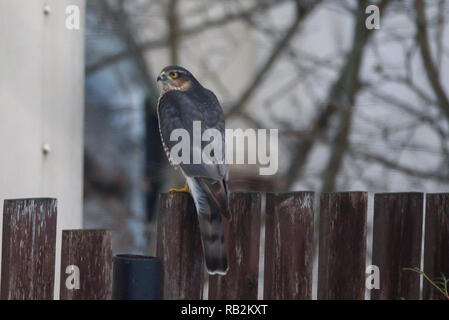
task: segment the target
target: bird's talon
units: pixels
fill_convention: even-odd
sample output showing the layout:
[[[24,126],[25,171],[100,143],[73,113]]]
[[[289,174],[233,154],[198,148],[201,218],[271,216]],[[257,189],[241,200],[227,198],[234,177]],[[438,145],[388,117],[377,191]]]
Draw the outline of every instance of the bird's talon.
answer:
[[[184,188],[181,189],[171,188],[169,190],[170,193],[183,192],[185,192],[191,194],[191,192],[187,183]]]

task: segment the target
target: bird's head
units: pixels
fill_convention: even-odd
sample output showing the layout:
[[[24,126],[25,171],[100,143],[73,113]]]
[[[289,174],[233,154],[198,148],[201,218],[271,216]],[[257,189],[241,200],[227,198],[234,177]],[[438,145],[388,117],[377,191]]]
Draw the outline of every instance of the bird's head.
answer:
[[[194,83],[198,83],[197,82],[193,75],[189,71],[182,67],[178,66],[168,66],[163,68],[157,78],[157,82],[161,84],[162,93],[173,90],[178,90],[185,91],[190,89]]]

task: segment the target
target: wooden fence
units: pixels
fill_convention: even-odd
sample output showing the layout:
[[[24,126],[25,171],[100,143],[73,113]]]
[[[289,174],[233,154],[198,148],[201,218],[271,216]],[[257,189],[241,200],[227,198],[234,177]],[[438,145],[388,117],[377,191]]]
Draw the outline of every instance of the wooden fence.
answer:
[[[57,199],[47,198],[5,200],[4,205],[2,242],[1,299],[52,300],[54,293],[57,208]],[[60,299],[64,300],[81,299],[111,299],[112,269],[112,259],[111,232],[107,230],[63,230],[62,237],[60,282]]]
[[[203,299],[203,286],[208,279],[208,299],[254,299],[258,298],[259,279],[263,279],[263,299],[312,299],[312,293],[315,238],[319,241],[317,299],[364,299],[366,287],[367,223],[368,195],[364,192],[324,193],[319,196],[319,216],[318,230],[314,230],[315,196],[313,192],[294,192],[290,193],[267,193],[264,198],[262,193],[234,193],[231,197],[232,220],[227,222],[225,226],[228,242],[230,268],[226,276],[205,277],[200,238],[194,205],[188,194],[162,194],[160,198],[157,256],[161,257],[164,265],[163,280],[163,299]],[[430,278],[449,276],[449,194],[427,194],[424,213],[424,193],[390,193],[374,195],[374,207],[372,249],[372,264],[379,268],[380,288],[370,290],[372,299],[420,299],[420,274],[403,268],[417,267],[421,269],[423,234],[423,224],[425,219],[424,254],[424,271]],[[422,299],[446,299],[430,283],[424,280]],[[261,238],[261,221],[265,221],[265,234]],[[263,262],[259,255],[263,247]]]
[[[365,299],[367,241],[367,219],[368,197],[366,192],[323,193],[316,204],[314,192],[270,193],[232,193],[231,200],[232,219],[225,223],[229,253],[229,273],[225,276],[206,277],[197,218],[192,199],[188,194],[161,194],[159,201],[157,256],[163,261],[162,286],[164,299],[257,299],[260,294],[266,299],[312,299],[314,248],[319,248],[318,259],[317,299]],[[449,276],[449,194],[427,194],[425,199],[423,193],[391,193],[374,195],[372,264],[378,266],[380,273],[380,288],[371,290],[371,299],[420,299],[420,274],[403,269],[420,266],[424,257],[423,269],[429,277]],[[57,210],[56,198],[11,199],[4,202],[0,299],[53,299]],[[107,230],[63,230],[62,237],[60,283],[60,299],[111,299],[112,263],[111,232]],[[422,299],[444,299],[443,295],[428,282],[423,280]],[[319,221],[318,230],[314,230],[315,220]],[[319,219],[314,218],[319,211]],[[208,290],[203,289],[208,282]]]

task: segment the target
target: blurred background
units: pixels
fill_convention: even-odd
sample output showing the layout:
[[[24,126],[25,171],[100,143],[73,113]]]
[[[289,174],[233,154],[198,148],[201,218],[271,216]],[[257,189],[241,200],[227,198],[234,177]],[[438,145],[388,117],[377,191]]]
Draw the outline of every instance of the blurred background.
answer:
[[[273,176],[260,176],[258,165],[230,165],[230,190],[235,191],[265,191],[276,192],[308,190],[319,192],[359,190],[369,191],[367,265],[370,260],[374,192],[449,192],[449,74],[449,2],[444,0],[91,0],[0,0],[0,187],[0,203],[10,198],[53,197],[58,199],[58,225],[55,293],[57,298],[61,230],[87,228],[113,229],[113,253],[137,253],[154,255],[158,194],[172,187],[182,187],[185,182],[179,171],[170,167],[161,146],[156,110],[159,93],[155,81],[163,66],[177,64],[189,69],[205,87],[214,91],[224,109],[227,128],[278,129],[279,160],[279,171]],[[379,29],[368,30],[365,21],[374,22],[365,8],[373,3],[380,9]],[[80,28],[68,28],[76,19],[80,20]]]
[[[158,193],[167,191],[169,187],[181,187],[184,182],[179,172],[170,168],[160,143],[156,111],[158,95],[155,79],[163,66],[177,64],[189,69],[203,85],[216,93],[224,109],[228,128],[279,128],[279,172],[273,176],[260,176],[255,166],[230,165],[230,185],[232,191],[252,190],[267,191],[307,190],[324,191],[366,190],[372,192],[404,191],[447,192],[449,184],[449,80],[447,70],[449,59],[449,2],[442,0],[429,1],[275,0],[252,1],[220,0],[97,0],[86,3],[85,64],[84,222],[84,226],[115,229],[114,248],[118,251],[153,253],[152,228]],[[375,3],[381,11],[379,29],[368,30],[364,24],[368,16],[364,8]]]

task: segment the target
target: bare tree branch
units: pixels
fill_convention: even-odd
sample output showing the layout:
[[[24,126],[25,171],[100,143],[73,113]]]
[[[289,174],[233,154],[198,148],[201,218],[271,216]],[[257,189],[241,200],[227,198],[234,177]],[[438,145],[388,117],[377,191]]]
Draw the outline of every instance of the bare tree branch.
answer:
[[[288,29],[283,38],[276,44],[275,44],[271,53],[267,59],[256,73],[254,77],[254,81],[246,88],[236,103],[225,112],[226,117],[230,117],[243,109],[255,92],[258,87],[262,84],[264,79],[284,50],[288,45],[295,34],[298,28],[305,19],[322,0],[314,1],[315,2],[296,0],[296,17],[292,24]]]
[[[239,20],[246,17],[264,12],[289,0],[274,0],[272,1],[264,2],[263,4],[257,3],[253,6],[249,8],[236,13],[231,13],[227,14],[222,17],[212,21],[208,20],[190,28],[180,29],[178,35],[178,39],[193,35],[197,35],[202,32],[210,30],[210,29],[220,27]],[[91,65],[86,67],[86,73],[87,75],[95,73],[108,66],[133,55],[133,52],[128,49],[124,51],[104,57],[99,61]],[[170,44],[169,39],[164,34],[161,38],[150,40],[136,46],[140,51],[146,51],[146,50],[164,47]]]
[[[354,103],[355,97],[359,87],[358,73],[364,50],[370,38],[374,32],[367,29],[364,24],[365,20],[364,10],[368,2],[363,1],[356,13],[354,27],[354,36],[351,51],[347,56],[346,60],[341,69],[339,77],[332,86],[329,92],[328,102],[318,115],[311,130],[310,135],[299,141],[294,148],[292,161],[286,173],[285,180],[285,188],[289,189],[302,173],[303,168],[316,139],[320,135],[326,130],[331,118],[336,111],[340,111],[340,126],[334,142],[329,161],[323,175],[323,190],[327,190],[332,189],[341,164],[341,158],[346,148],[345,143],[349,131],[352,113],[351,107]],[[382,0],[379,4],[379,9],[382,12],[390,0]]]
[[[143,86],[147,92],[147,95],[152,101],[153,106],[156,106],[157,102],[158,92],[153,79],[151,78],[148,65],[142,51],[139,47],[134,36],[135,33],[132,31],[126,18],[127,17],[121,5],[118,10],[116,10],[110,7],[107,1],[103,0],[102,3],[102,8],[104,12],[114,23],[117,29],[117,33],[120,38],[126,45],[133,58],[134,63],[136,64],[136,68]]]
[[[441,182],[445,183],[449,182],[449,176],[447,172],[419,170],[419,169],[401,165],[395,161],[390,160],[382,156],[367,152],[361,151],[356,152],[351,152],[352,157],[361,158],[368,161],[378,163],[389,169],[399,171],[410,176],[425,179],[430,179]]]
[[[363,52],[369,38],[373,31],[368,30],[365,25],[365,8],[369,5],[370,0],[358,1],[358,9],[356,13],[356,19],[353,43],[353,48],[348,61],[350,62],[347,66],[348,69],[342,82],[342,87],[337,87],[338,91],[336,95],[337,100],[336,103],[340,110],[339,126],[331,148],[331,152],[327,166],[323,173],[323,178],[322,191],[326,192],[333,191],[335,187],[337,177],[340,170],[344,155],[348,148],[354,105],[356,96],[359,90],[359,72],[362,62]],[[389,0],[383,0],[379,5],[379,10],[384,10],[385,6],[389,3]]]
[[[425,6],[425,2],[421,0],[415,0],[416,16],[417,38],[419,47],[422,55],[424,68],[428,79],[437,97],[439,103],[439,107],[449,120],[449,99],[441,83],[440,83],[438,71],[433,60],[428,37],[426,29],[427,24],[426,19]]]
[[[167,21],[169,33],[168,36],[170,52],[171,62],[172,65],[177,65],[179,60],[178,57],[179,25],[179,19],[177,13],[177,0],[169,0],[167,11]]]

